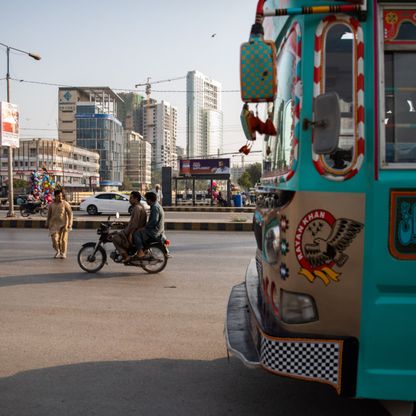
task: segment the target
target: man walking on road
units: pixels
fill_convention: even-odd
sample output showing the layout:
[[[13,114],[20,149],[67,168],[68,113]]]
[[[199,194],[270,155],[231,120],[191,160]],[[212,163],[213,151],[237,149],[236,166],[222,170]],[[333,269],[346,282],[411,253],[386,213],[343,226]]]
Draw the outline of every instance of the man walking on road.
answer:
[[[53,247],[56,251],[54,258],[58,258],[65,259],[67,255],[68,231],[72,229],[73,217],[71,206],[68,202],[64,200],[62,190],[55,190],[54,195],[54,202],[49,206],[47,219],[46,222],[46,228],[49,228],[49,233],[51,237]]]

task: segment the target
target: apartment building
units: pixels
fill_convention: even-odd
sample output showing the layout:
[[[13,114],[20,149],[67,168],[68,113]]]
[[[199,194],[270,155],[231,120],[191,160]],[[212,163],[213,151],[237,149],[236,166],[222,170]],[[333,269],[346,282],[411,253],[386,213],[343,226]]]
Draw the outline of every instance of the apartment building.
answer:
[[[141,112],[143,123],[143,138],[152,145],[152,165],[153,169],[160,170],[163,166],[171,167],[176,171],[178,167],[177,162],[176,144],[177,138],[177,121],[178,115],[177,108],[173,106],[168,102],[163,100],[159,103],[151,98],[150,102],[142,101],[141,106]]]
[[[221,98],[221,94],[222,88],[220,83],[197,71],[190,71],[187,75],[187,157],[194,158],[214,157],[218,156],[222,153],[223,143],[223,116]]]
[[[100,185],[99,164],[99,154],[67,143],[63,143],[52,139],[34,138],[32,139],[21,139],[19,148],[14,150],[13,165],[13,173],[15,179],[23,179],[28,181],[32,172],[46,169],[56,182],[60,184],[68,191],[82,191],[91,190],[96,188]],[[2,184],[8,179],[7,168],[8,170],[8,149],[3,146],[0,159],[1,163],[0,175]]]
[[[125,130],[124,133],[125,147],[126,151],[124,159],[126,164],[125,169],[125,177],[127,177],[134,189],[143,191],[150,187],[151,181],[151,167],[152,147],[150,143],[143,139],[143,136],[136,132],[131,130]]]

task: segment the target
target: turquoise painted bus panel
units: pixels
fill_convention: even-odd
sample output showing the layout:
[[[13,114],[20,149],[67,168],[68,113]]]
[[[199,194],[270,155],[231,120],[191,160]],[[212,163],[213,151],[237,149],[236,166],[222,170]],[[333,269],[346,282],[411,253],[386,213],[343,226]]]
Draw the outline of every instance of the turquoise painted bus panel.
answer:
[[[376,137],[377,109],[380,97],[377,91],[378,62],[375,62],[375,17],[373,12],[374,2],[369,0],[367,20],[360,23],[363,30],[364,41],[365,115],[365,153],[364,162],[358,174],[346,181],[340,182],[331,181],[319,174],[312,162],[311,142],[312,138],[311,130],[302,130],[299,138],[298,161],[297,170],[289,182],[279,184],[276,188],[296,191],[335,192],[362,192],[366,193],[364,261],[362,296],[362,307],[359,344],[359,362],[357,384],[357,396],[362,397],[397,400],[416,400],[416,326],[414,322],[416,315],[416,260],[400,260],[392,256],[389,248],[390,202],[390,192],[395,189],[416,189],[416,169],[377,169],[379,155],[380,137]],[[303,84],[303,94],[301,120],[305,118],[312,119],[315,35],[318,26],[324,16],[320,15],[310,15],[287,18],[272,18],[276,31],[282,30],[277,40],[277,44],[294,21],[299,22],[301,28],[302,46],[301,77]],[[326,5],[335,2],[313,1],[309,0],[293,1],[267,1],[269,8]]]

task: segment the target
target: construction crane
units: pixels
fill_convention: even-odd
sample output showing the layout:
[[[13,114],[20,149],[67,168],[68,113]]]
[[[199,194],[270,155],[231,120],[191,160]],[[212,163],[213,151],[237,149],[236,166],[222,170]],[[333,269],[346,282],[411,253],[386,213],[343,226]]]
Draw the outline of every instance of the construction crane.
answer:
[[[150,104],[151,86],[155,84],[170,82],[178,80],[184,79],[187,77],[185,76],[181,76],[183,77],[179,77],[162,80],[151,82],[150,83],[151,77],[148,77],[146,82],[144,83],[140,83],[135,85],[135,88],[142,87],[140,86],[145,86],[145,92],[147,100],[148,105]]]
[[[157,81],[150,83],[151,77],[148,77],[146,83],[140,83],[135,85],[135,88],[142,87],[140,86],[145,86],[146,102],[146,136],[149,141],[150,137],[151,137],[150,130],[154,125],[150,120],[150,103],[151,87],[153,84],[164,83],[179,80],[184,79],[187,77],[185,76],[181,76],[183,77],[179,77],[162,80]]]

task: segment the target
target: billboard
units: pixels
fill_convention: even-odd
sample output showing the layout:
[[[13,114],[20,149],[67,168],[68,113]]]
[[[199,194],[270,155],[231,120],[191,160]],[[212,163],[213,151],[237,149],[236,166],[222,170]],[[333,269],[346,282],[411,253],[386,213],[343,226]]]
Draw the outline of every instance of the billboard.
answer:
[[[203,175],[207,176],[216,175],[230,175],[230,159],[184,159],[180,160],[180,176],[192,176]]]
[[[6,102],[0,102],[0,121],[1,125],[0,134],[0,145],[8,147],[17,148],[19,147],[19,113],[17,105]]]

